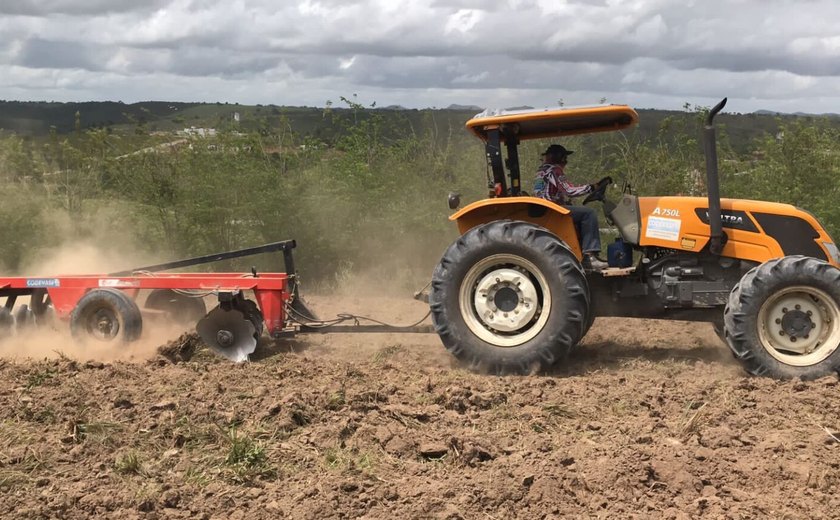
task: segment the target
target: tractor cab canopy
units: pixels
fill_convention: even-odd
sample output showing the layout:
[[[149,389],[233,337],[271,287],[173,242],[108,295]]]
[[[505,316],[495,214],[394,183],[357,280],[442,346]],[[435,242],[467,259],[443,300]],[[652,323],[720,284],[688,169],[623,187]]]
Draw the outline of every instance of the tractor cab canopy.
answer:
[[[487,161],[493,173],[493,195],[498,196],[515,196],[520,194],[520,175],[517,145],[523,140],[565,136],[589,133],[619,130],[635,125],[638,121],[638,114],[628,105],[599,105],[594,106],[517,110],[486,110],[467,121],[466,128],[485,142]],[[505,177],[503,164],[508,166],[510,177],[510,188],[508,189]],[[503,162],[501,152],[502,143],[507,147],[507,160]]]

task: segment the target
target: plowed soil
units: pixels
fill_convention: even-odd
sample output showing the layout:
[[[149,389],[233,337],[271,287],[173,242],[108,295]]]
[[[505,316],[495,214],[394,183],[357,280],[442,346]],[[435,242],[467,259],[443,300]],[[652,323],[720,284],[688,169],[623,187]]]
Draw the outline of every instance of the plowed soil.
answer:
[[[0,362],[0,518],[402,518],[483,519],[524,518],[837,518],[840,507],[840,402],[837,376],[809,382],[747,378],[708,325],[600,318],[573,357],[550,374],[524,377],[496,377],[473,374],[455,366],[435,335],[310,335],[260,347],[249,363],[235,365],[208,352],[193,336],[183,336],[158,354],[152,349],[107,354],[73,347],[65,337],[44,338],[36,348],[19,337],[7,338],[0,349],[8,357]],[[320,298],[310,302],[323,317],[345,310],[403,323],[413,322],[427,310],[422,303],[388,298]],[[27,349],[35,359],[7,358]]]

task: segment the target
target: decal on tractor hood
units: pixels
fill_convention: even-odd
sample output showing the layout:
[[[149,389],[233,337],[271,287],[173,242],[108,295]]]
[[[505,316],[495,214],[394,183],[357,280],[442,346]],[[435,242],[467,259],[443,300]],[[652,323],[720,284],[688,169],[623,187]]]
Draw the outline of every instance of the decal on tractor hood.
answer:
[[[720,218],[723,227],[727,228],[743,230],[743,231],[758,232],[758,229],[749,217],[745,211],[727,210],[722,209]],[[705,208],[698,208],[694,211],[703,224],[709,224],[708,210]]]
[[[652,215],[658,216],[673,217],[680,217],[680,213],[679,209],[675,209],[667,208],[656,207],[652,213]]]
[[[681,220],[651,216],[648,219],[644,237],[675,242],[679,240],[681,225]]]

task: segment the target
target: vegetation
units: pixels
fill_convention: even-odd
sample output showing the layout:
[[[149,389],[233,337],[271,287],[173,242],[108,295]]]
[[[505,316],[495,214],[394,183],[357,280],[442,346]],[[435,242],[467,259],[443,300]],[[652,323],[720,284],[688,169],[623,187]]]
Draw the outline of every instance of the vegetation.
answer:
[[[0,269],[17,273],[61,244],[85,242],[165,259],[209,253],[291,238],[298,240],[297,263],[307,281],[328,284],[369,272],[375,285],[384,281],[403,281],[407,290],[425,279],[456,230],[447,220],[446,193],[458,190],[466,201],[486,195],[486,172],[483,147],[462,128],[471,112],[439,110],[411,111],[379,110],[342,97],[340,106],[325,110],[195,104],[89,105],[101,124],[89,125],[90,116],[75,105],[45,104],[38,109],[60,115],[62,122],[44,134],[6,131],[0,135],[0,175],[5,197],[0,209]],[[840,207],[834,203],[840,184],[840,131],[836,120],[727,114],[721,118],[719,152],[724,196],[791,202],[817,214],[835,237],[840,235]],[[576,137],[562,141],[576,152],[569,170],[573,178],[583,183],[609,174],[620,183],[627,182],[640,194],[701,194],[705,193],[700,133],[704,109],[690,106],[683,113],[655,113],[655,128],[648,122],[630,132]],[[522,146],[523,173],[535,170],[543,142],[526,142]],[[224,267],[278,270],[275,259],[247,259]],[[215,136],[177,135],[172,131],[194,123],[215,127]],[[116,108],[124,110],[115,127],[102,114]],[[240,122],[228,116],[234,110],[241,112]]]

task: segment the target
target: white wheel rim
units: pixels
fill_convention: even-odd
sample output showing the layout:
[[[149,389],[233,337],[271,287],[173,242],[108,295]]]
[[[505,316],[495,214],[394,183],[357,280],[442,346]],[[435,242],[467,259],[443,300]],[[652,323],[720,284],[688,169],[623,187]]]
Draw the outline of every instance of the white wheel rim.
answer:
[[[473,334],[484,341],[498,347],[514,347],[531,340],[543,330],[550,314],[551,306],[551,293],[545,276],[533,263],[519,256],[510,254],[499,254],[487,257],[476,263],[465,276],[459,292],[459,305],[463,319]]]
[[[812,366],[824,360],[834,352],[840,344],[840,308],[831,296],[817,288],[804,286],[792,286],[779,291],[765,301],[758,312],[758,326],[759,338],[765,350],[780,362],[794,366]]]

